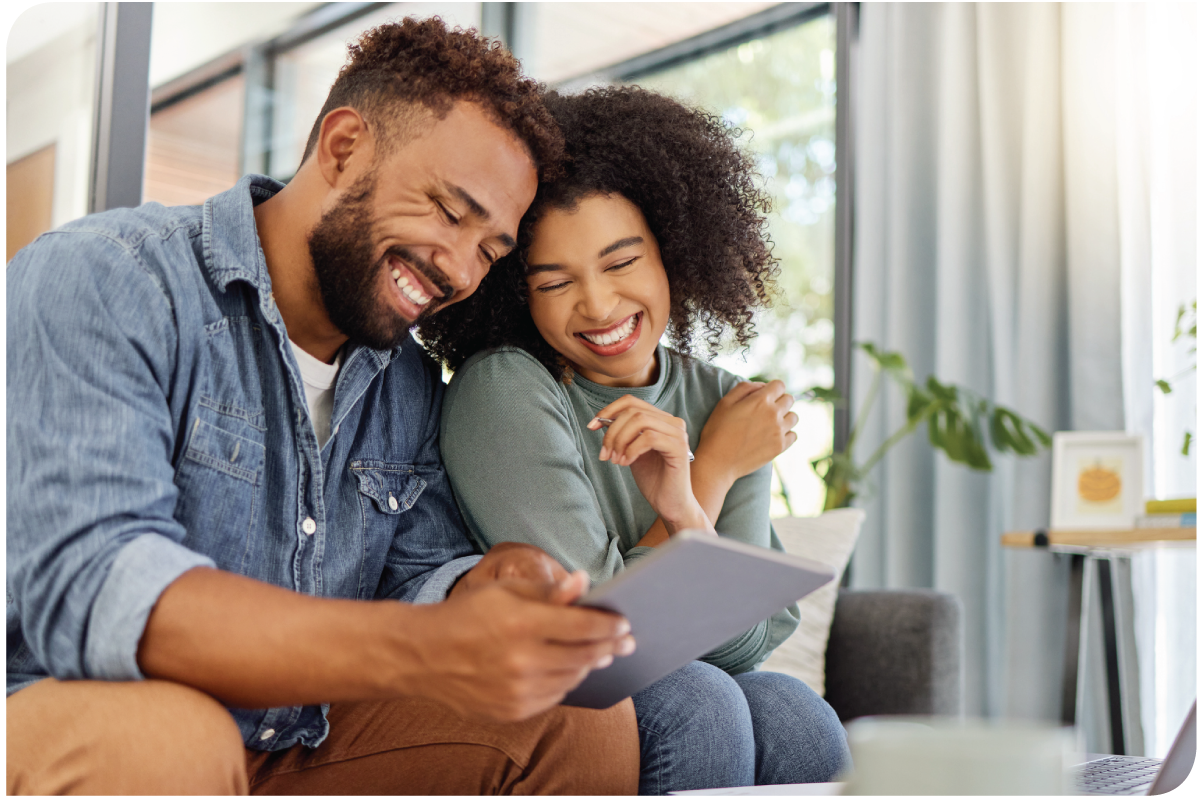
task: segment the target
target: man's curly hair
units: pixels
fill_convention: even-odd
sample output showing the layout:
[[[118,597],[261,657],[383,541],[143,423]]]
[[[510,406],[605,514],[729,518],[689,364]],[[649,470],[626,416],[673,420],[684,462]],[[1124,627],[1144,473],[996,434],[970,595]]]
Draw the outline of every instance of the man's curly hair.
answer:
[[[685,359],[692,354],[694,342],[703,339],[711,356],[727,333],[743,348],[755,334],[752,316],[755,307],[768,304],[778,269],[765,228],[770,199],[757,184],[753,160],[735,145],[736,132],[715,115],[643,89],[631,86],[595,88],[578,95],[547,94],[545,102],[566,139],[567,159],[563,178],[541,182],[533,204],[522,220],[515,252],[496,262],[474,295],[421,321],[419,333],[425,347],[448,367],[456,370],[472,353],[506,344],[522,348],[536,357],[558,379],[570,379],[570,367],[542,338],[529,315],[525,259],[535,226],[548,210],[571,210],[586,196],[620,195],[639,207],[658,243],[671,292],[668,340]]]
[[[555,175],[563,155],[562,137],[542,101],[543,86],[521,74],[519,61],[498,41],[481,37],[473,30],[449,29],[438,16],[420,20],[409,16],[400,22],[385,24],[369,30],[348,47],[349,59],[340,71],[308,138],[302,162],[313,153],[324,117],[332,110],[347,106],[356,109],[376,131],[375,136],[384,154],[404,142],[405,125],[413,119],[414,105],[420,105],[441,119],[459,99],[479,102],[498,124],[514,133],[527,147],[541,177]]]

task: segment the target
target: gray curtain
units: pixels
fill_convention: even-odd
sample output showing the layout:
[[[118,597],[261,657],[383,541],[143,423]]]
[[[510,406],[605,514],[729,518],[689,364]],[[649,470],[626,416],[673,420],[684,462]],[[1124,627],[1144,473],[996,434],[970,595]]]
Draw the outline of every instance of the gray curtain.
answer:
[[[1100,9],[1046,4],[867,4],[861,10],[857,148],[853,337],[905,355],[919,380],[929,374],[963,385],[1034,420],[1048,430],[1121,430],[1125,428],[1122,374],[1122,304],[1113,125],[1093,122],[1115,114],[1113,64],[1097,50],[1095,28],[1114,24]],[[852,586],[929,586],[957,594],[965,604],[965,705],[968,714],[1055,718],[1059,714],[1066,603],[1066,560],[1041,552],[1002,552],[998,541],[1005,530],[1044,528],[1049,522],[1050,458],[996,457],[993,473],[973,473],[932,450],[920,432],[894,449],[874,475],[872,494],[857,503],[868,512],[852,566]],[[864,456],[904,422],[904,398],[887,392],[861,434],[858,450]],[[857,357],[851,380],[856,401],[872,376],[865,358]]]

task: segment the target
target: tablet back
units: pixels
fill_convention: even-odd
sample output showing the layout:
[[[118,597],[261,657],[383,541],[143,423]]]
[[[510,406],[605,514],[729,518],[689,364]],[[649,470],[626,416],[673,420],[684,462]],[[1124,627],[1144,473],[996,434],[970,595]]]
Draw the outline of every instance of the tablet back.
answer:
[[[830,568],[810,560],[693,531],[682,531],[653,553],[579,600],[580,605],[602,608],[622,614],[629,620],[638,647],[632,656],[617,658],[609,668],[593,671],[564,699],[564,704],[605,709],[748,630],[752,626],[833,579]]]

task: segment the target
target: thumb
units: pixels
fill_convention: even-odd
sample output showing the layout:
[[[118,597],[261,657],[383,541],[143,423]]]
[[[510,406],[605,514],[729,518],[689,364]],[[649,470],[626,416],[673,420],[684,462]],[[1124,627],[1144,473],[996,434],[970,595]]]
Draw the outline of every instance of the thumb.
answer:
[[[590,578],[587,572],[582,570],[577,570],[559,581],[551,590],[548,599],[551,603],[567,605],[572,603],[587,593],[590,583]]]

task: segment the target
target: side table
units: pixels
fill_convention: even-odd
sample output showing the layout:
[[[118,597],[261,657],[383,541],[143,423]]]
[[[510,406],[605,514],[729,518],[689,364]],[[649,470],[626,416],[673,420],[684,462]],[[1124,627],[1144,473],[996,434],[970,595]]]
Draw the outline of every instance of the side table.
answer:
[[[1126,755],[1126,721],[1121,691],[1121,677],[1113,563],[1113,558],[1128,558],[1136,552],[1162,547],[1196,546],[1196,527],[1180,528],[1144,528],[1113,530],[1045,530],[1008,532],[1002,535],[1001,546],[1016,548],[1043,548],[1049,552],[1068,555],[1070,559],[1067,630],[1065,645],[1061,720],[1066,726],[1076,723],[1080,648],[1083,635],[1084,595],[1084,569],[1089,559],[1094,561],[1099,592],[1105,659],[1108,708],[1113,754]]]

